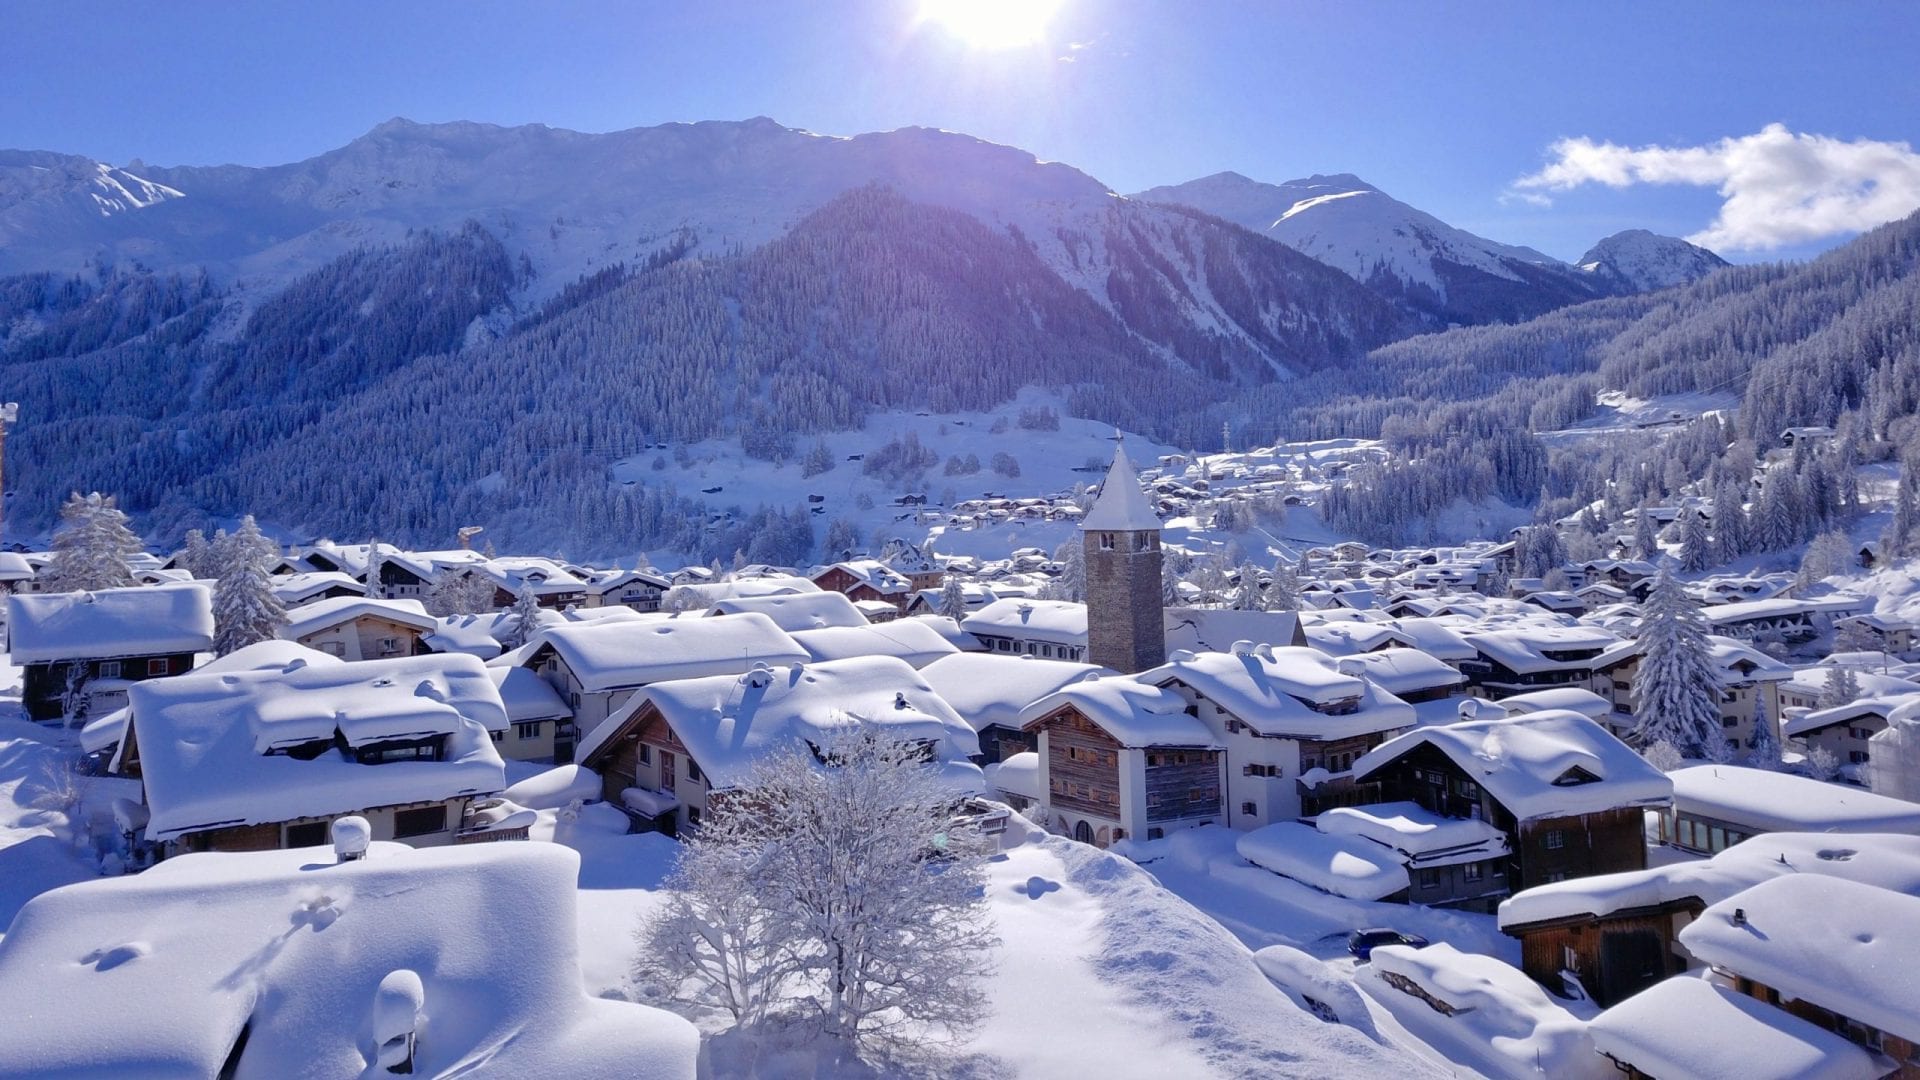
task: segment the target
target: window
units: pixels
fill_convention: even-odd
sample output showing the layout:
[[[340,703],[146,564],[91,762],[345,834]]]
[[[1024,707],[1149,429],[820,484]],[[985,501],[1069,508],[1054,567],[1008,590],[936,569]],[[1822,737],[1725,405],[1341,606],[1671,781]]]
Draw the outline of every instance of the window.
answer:
[[[701,771],[694,760],[690,756],[687,759],[687,776],[689,780],[698,782],[703,779]]]
[[[490,731],[490,737],[493,742],[499,743],[504,741],[505,733],[505,728],[498,730]]]
[[[1543,846],[1549,850],[1559,850],[1565,847],[1565,834],[1563,829],[1552,829],[1545,833],[1543,839]]]
[[[394,637],[380,638],[379,647],[381,655],[386,656],[397,655],[400,651],[400,640]]]
[[[1149,827],[1148,832],[1148,840],[1158,840],[1164,838],[1164,829],[1160,827]]]
[[[569,692],[569,703],[571,708],[577,711],[580,705],[580,697],[578,692]]]
[[[1482,880],[1483,874],[1483,866],[1479,863],[1467,863],[1462,865],[1462,877],[1465,882],[1478,882]]]
[[[523,740],[535,739],[539,737],[542,725],[542,721],[533,721],[531,722],[516,722],[514,726],[516,739]]]
[[[429,835],[445,831],[447,827],[447,810],[443,804],[429,807],[396,811],[394,818],[394,835],[396,839]]]
[[[98,671],[98,678],[118,678],[121,674],[121,663],[117,661],[104,661],[99,664]]]
[[[1563,969],[1578,974],[1580,970],[1580,957],[1577,951],[1569,945],[1563,945]]]
[[[1246,815],[1251,816],[1257,816],[1258,812],[1256,803],[1250,801],[1241,803],[1241,812]]]
[[[1734,716],[1722,716],[1723,728],[1733,728],[1739,726],[1739,718]]]
[[[1102,551],[1111,551],[1115,549],[1115,534],[1108,532],[1099,533],[1099,546]]]
[[[1441,876],[1438,870],[1430,868],[1424,868],[1416,871],[1416,880],[1419,887],[1422,891],[1429,891],[1439,888],[1441,884]]]
[[[285,848],[295,848],[320,846],[330,843],[329,823],[324,821],[287,825],[285,832],[286,837]]]
[[[328,641],[320,643],[320,650],[329,655],[337,657],[344,657],[345,649],[344,643],[337,641]]]
[[[165,657],[149,659],[146,674],[150,677],[168,675],[171,670],[171,660]]]
[[[688,807],[687,814],[688,822],[690,828],[695,829],[699,827],[701,820],[701,813],[698,808]]]
[[[650,764],[652,756],[650,746],[643,743],[638,746],[637,759],[640,764]]]

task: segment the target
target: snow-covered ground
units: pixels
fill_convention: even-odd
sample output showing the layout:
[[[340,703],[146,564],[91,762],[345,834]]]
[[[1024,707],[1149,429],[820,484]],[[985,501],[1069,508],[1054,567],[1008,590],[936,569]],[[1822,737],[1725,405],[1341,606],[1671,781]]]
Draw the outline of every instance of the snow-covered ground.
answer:
[[[73,844],[76,832],[72,818],[79,789],[68,770],[76,755],[71,733],[25,721],[19,710],[20,670],[0,657],[0,937],[20,907],[38,893],[98,875],[96,863]]]

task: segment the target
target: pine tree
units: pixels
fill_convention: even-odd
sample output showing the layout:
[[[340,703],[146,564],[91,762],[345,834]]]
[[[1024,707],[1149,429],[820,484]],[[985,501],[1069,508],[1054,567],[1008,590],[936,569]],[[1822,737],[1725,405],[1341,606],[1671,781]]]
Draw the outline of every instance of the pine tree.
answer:
[[[75,492],[61,510],[62,524],[53,537],[54,556],[44,573],[46,592],[86,591],[131,586],[135,583],[126,558],[143,550],[138,538],[131,532],[126,515],[117,509],[114,497],[95,492],[84,495]]]
[[[1816,704],[1817,709],[1835,708],[1851,704],[1860,699],[1862,693],[1857,672],[1850,664],[1831,665]]]
[[[1263,600],[1257,571],[1251,562],[1242,562],[1237,572],[1238,578],[1230,602],[1233,610],[1254,611],[1263,610]]]
[[[376,536],[368,541],[367,548],[366,571],[364,587],[364,594],[371,598],[382,598],[386,595],[383,577],[386,558],[379,540]]]
[[[186,570],[194,579],[212,579],[217,572],[211,547],[201,529],[191,529],[185,535],[182,549],[177,560],[180,568]]]
[[[1696,511],[1689,509],[1683,512],[1683,525],[1681,541],[1681,563],[1684,571],[1690,573],[1700,573],[1711,565],[1712,550],[1704,517]]]
[[[1161,585],[1163,607],[1178,607],[1182,601],[1179,585],[1181,584],[1181,574],[1174,561],[1169,559],[1162,563]]]
[[[510,625],[502,641],[503,648],[510,650],[524,646],[539,630],[539,618],[541,610],[537,598],[530,587],[523,585],[506,617]]]
[[[1657,561],[1660,555],[1655,518],[1649,505],[1642,503],[1635,516],[1634,548],[1638,558],[1649,561]]]
[[[1297,611],[1300,605],[1299,597],[1301,585],[1295,564],[1282,557],[1275,562],[1265,596],[1265,609],[1271,611]]]
[[[285,608],[274,593],[269,570],[278,555],[278,547],[261,533],[252,515],[248,515],[217,552],[221,566],[213,597],[215,626],[215,652],[222,657],[247,646],[277,637],[288,621]]]
[[[1766,710],[1764,697],[1760,692],[1760,687],[1756,683],[1755,708],[1753,722],[1754,735],[1752,745],[1748,752],[1744,763],[1749,767],[1777,772],[1783,765],[1782,749]]]
[[[963,619],[968,613],[965,593],[959,578],[949,573],[944,578],[940,595],[938,609],[939,614],[957,621]]]
[[[1721,564],[1732,562],[1747,553],[1746,514],[1738,486],[1730,481],[1721,484],[1715,491],[1713,505],[1713,547],[1714,561]]]
[[[1689,756],[1700,756],[1710,741],[1722,739],[1718,704],[1719,680],[1711,662],[1704,621],[1693,601],[1684,592],[1668,565],[1662,564],[1642,611],[1638,639],[1641,658],[1633,689],[1633,703],[1638,719],[1636,734],[1644,746],[1665,740]]]
[[[1083,544],[1080,536],[1075,535],[1060,545],[1054,552],[1054,560],[1060,563],[1062,569],[1049,586],[1049,595],[1055,599],[1080,602],[1086,599],[1086,569]]]
[[[1920,478],[1916,478],[1911,470],[1904,467],[1898,483],[1893,517],[1883,537],[1882,546],[1887,558],[1905,558],[1920,552],[1920,488]]]

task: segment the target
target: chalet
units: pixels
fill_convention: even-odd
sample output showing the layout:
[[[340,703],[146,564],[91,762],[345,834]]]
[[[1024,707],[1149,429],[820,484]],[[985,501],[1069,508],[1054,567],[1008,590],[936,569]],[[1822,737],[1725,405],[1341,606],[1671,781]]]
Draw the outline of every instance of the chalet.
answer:
[[[493,662],[505,666],[522,666],[534,670],[552,685],[574,714],[573,724],[556,739],[555,760],[572,761],[574,732],[589,734],[640,688],[655,682],[741,673],[756,664],[778,665],[805,662],[809,655],[763,613],[748,613],[716,619],[605,620],[549,626],[526,646]]]
[[[363,564],[357,576],[364,578],[370,574],[378,578],[377,582],[368,583],[368,592],[380,598],[395,599],[421,599],[427,596],[443,571],[430,561],[396,551],[381,557],[377,571],[370,570]]]
[[[1279,647],[1303,647],[1309,644],[1299,612],[1285,611],[1247,611],[1230,609],[1169,606],[1163,612],[1165,647],[1168,651],[1183,650],[1194,652],[1227,652],[1237,641],[1249,641],[1256,645]]]
[[[573,730],[573,713],[549,683],[529,668],[489,666],[486,670],[500,695],[504,711],[497,727],[488,727],[497,752],[506,760],[544,762],[554,760],[556,740]]]
[[[1920,836],[1861,833],[1841,838],[1825,833],[1781,831],[1735,843],[1708,859],[1670,862],[1638,870],[1572,879],[1521,890],[1498,907],[1500,930],[1521,942],[1522,969],[1550,990],[1562,994],[1583,991],[1600,1005],[1610,1005],[1700,963],[1680,944],[1682,930],[1708,906],[1737,895],[1759,883],[1786,875],[1841,877],[1920,895]]]
[[[617,570],[596,574],[587,578],[583,604],[588,607],[620,605],[642,612],[652,612],[660,610],[665,592],[671,587],[667,578],[654,572],[637,568],[632,570]]]
[[[1709,606],[1702,609],[1701,613],[1712,632],[1747,641],[1779,641],[1792,644],[1809,641],[1832,628],[1834,620],[1859,613],[1869,602],[1859,597],[1836,596],[1812,600],[1778,597]]]
[[[1476,659],[1461,662],[1460,668],[1474,690],[1494,699],[1548,687],[1588,685],[1604,651],[1620,642],[1615,635],[1595,627],[1535,624],[1508,628],[1475,630],[1462,635],[1477,652]]]
[[[0,594],[10,594],[21,591],[33,591],[33,583],[36,575],[35,569],[24,556],[16,552],[6,551],[0,553]]]
[[[746,789],[756,764],[768,755],[808,747],[816,752],[837,734],[864,728],[925,745],[928,763],[953,785],[956,801],[985,791],[983,775],[970,759],[978,750],[974,732],[914,670],[894,658],[874,657],[780,667],[758,666],[742,674],[661,681],[644,687],[580,744],[581,764],[601,774],[605,801],[626,811],[639,831],[693,832],[715,800]]]
[[[1891,1074],[1906,1078],[1920,1076],[1920,996],[1914,993],[1915,972],[1920,971],[1920,897],[1855,881],[1792,873],[1771,879],[1708,907],[1678,935],[1681,944],[1741,994],[1767,1003],[1892,1060]]]
[[[854,600],[877,600],[892,603],[904,613],[916,589],[911,579],[878,560],[866,559],[835,563],[810,578],[820,590],[842,594]]]
[[[1837,437],[1833,428],[1824,426],[1799,426],[1785,429],[1781,434],[1781,443],[1784,448],[1794,449],[1804,445],[1816,445],[1829,442]]]
[[[143,839],[163,852],[252,850],[310,846],[324,841],[331,818],[351,812],[371,821],[374,838],[426,846],[493,837],[494,828],[467,821],[470,805],[505,789],[504,769],[487,731],[505,723],[500,695],[479,660],[462,656],[422,656],[344,663],[297,658],[278,668],[231,670],[137,683],[129,692],[128,725],[120,755],[123,771],[140,776],[148,818]]]
[[[1809,748],[1823,748],[1832,753],[1842,766],[1864,766],[1871,758],[1869,739],[1888,728],[1890,717],[1894,710],[1917,699],[1912,695],[1866,697],[1843,706],[1816,710],[1788,718],[1783,725],[1783,736],[1804,741]]]
[[[990,651],[1012,655],[1031,655],[1046,659],[1085,661],[1087,652],[1087,606],[1078,602],[1016,598],[998,599],[960,620],[961,627],[976,638]]]
[[[1779,743],[1782,706],[1781,685],[1793,677],[1793,669],[1735,638],[1709,634],[1710,659],[1719,683],[1718,703],[1723,737],[1731,751],[1754,747],[1760,733],[1755,719],[1759,718],[1772,730],[1768,733]],[[1637,724],[1634,714],[1633,685],[1643,651],[1637,640],[1624,640],[1606,650],[1595,665],[1589,687],[1611,704],[1614,715],[1605,721],[1618,734],[1629,735]]]
[[[912,590],[938,589],[946,572],[929,550],[904,539],[896,537],[888,540],[880,552],[879,561],[908,580]]]
[[[1321,834],[1340,836],[1373,845],[1376,852],[1386,852],[1407,874],[1406,900],[1425,905],[1488,911],[1507,890],[1506,877],[1510,855],[1505,834],[1486,821],[1443,817],[1413,802],[1400,802],[1336,808],[1324,811],[1313,822]]]
[[[210,591],[205,585],[192,583],[83,592],[9,595],[6,601],[8,642],[11,661],[23,670],[23,705],[32,720],[53,720],[69,712],[69,698],[82,715],[120,707],[128,686],[144,680],[185,673],[193,668],[196,654],[211,649],[214,629]]]
[[[580,944],[573,917],[580,857],[559,844],[484,844],[421,850],[376,841],[353,859],[324,848],[185,855],[134,876],[92,880],[42,893],[21,908],[0,951],[0,1011],[33,1022],[10,1022],[0,1038],[0,1077],[16,1080],[59,1076],[140,1077],[451,1076],[479,1072],[514,1077],[609,1076],[609,1061],[644,1063],[644,1074],[662,1080],[693,1080],[701,1042],[693,1025],[652,1007],[590,996],[582,986]],[[395,1033],[387,1033],[389,989],[409,976],[415,996]],[[397,1058],[374,1057],[381,1037],[400,1039]],[[419,1039],[410,1038],[418,1008],[428,1016]]]
[[[904,614],[909,616],[940,613],[943,602],[943,587],[934,587],[917,591],[909,601]],[[991,587],[977,582],[963,582],[960,587],[966,612],[976,611],[999,598]]]
[[[1728,765],[1702,765],[1679,769],[1668,774],[1674,786],[1674,805],[1660,815],[1660,840],[1683,851],[1712,855],[1756,835],[1778,832],[1841,833],[1893,833],[1920,836],[1920,805],[1850,786],[1828,783],[1796,775]]]
[[[1852,630],[1864,636],[1874,647],[1886,653],[1910,656],[1916,651],[1916,625],[1912,621],[1894,616],[1878,613],[1868,613],[1835,620],[1835,631]]]
[[[1383,801],[1411,801],[1443,817],[1485,820],[1506,834],[1511,857],[1507,880],[1512,890],[1577,876],[1645,868],[1644,812],[1671,804],[1672,782],[1598,724],[1574,712],[1546,711],[1519,716],[1419,728],[1384,743],[1353,764],[1353,780],[1375,785]]]
[[[1309,648],[1260,646],[1241,641],[1229,652],[1175,652],[1166,664],[1134,676],[1142,683],[1173,691],[1208,732],[1210,743],[1220,746],[1227,795],[1223,823],[1239,829],[1253,829],[1354,800],[1349,774],[1353,762],[1394,734],[1414,726],[1417,717],[1412,707],[1364,677],[1365,667],[1351,658],[1336,660]]]
[[[367,595],[364,584],[349,575],[335,571],[331,572],[312,571],[287,574],[276,577],[273,583],[273,594],[283,605],[290,609],[318,600]]]
[[[358,595],[332,599],[316,600],[289,612],[289,620],[280,637],[342,659],[355,661],[417,655],[431,651],[423,639],[437,631],[439,623],[418,600],[379,600]]]
[[[921,675],[978,735],[982,763],[1004,762],[1016,754],[1036,750],[1038,740],[1024,731],[1021,714],[1032,704],[1078,681],[1117,674],[1094,665],[1068,662],[1043,662],[1029,655],[1016,656],[992,653],[958,653],[936,659],[920,669]]]
[[[1217,823],[1225,818],[1223,748],[1205,724],[1187,712],[1187,702],[1178,693],[1124,676],[1077,681],[1022,710],[1022,729],[1037,738],[1045,805],[1037,815],[1048,827],[1101,848],[1130,837],[1156,840],[1170,831]]]

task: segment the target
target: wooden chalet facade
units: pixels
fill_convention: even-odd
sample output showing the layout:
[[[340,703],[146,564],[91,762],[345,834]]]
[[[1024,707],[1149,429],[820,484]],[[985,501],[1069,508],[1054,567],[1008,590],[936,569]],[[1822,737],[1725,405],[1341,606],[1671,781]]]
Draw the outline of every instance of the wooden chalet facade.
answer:
[[[1156,840],[1169,831],[1224,820],[1223,752],[1199,729],[1197,738],[1130,747],[1076,705],[1066,702],[1026,723],[1025,730],[1038,736],[1045,793],[1054,827],[1080,841],[1104,847],[1129,836]]]
[[[196,654],[192,652],[173,652],[158,654],[133,654],[108,658],[78,658],[67,661],[23,665],[23,706],[31,719],[42,721],[59,719],[66,714],[68,689],[77,675],[77,683],[82,689],[76,706],[81,716],[124,705],[125,687],[131,683],[190,672],[194,667]]]
[[[592,751],[582,764],[598,772],[602,779],[602,795],[607,804],[627,814],[636,832],[658,831],[674,837],[684,830],[697,829],[709,798],[704,772],[654,704],[644,703],[624,731]],[[648,792],[653,798],[628,798],[628,791]]]
[[[1700,914],[1706,905],[1699,897],[1688,896],[1596,916],[1584,913],[1502,927],[1503,932],[1520,940],[1523,971],[1544,986],[1564,995],[1568,991],[1566,975],[1571,975],[1595,1003],[1605,1008],[1688,968],[1677,940],[1679,931]]]

